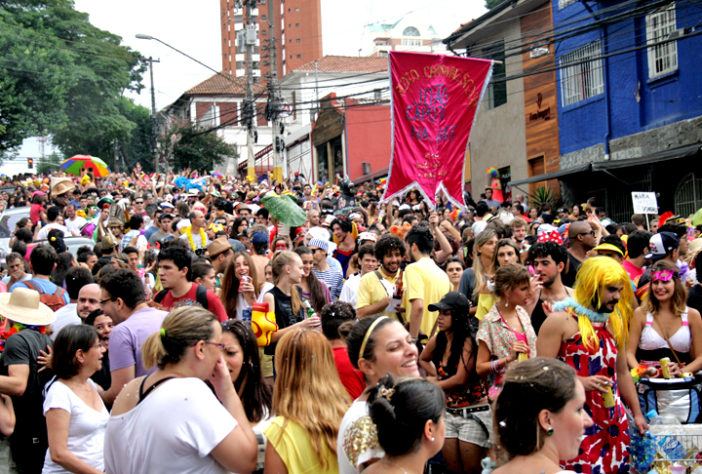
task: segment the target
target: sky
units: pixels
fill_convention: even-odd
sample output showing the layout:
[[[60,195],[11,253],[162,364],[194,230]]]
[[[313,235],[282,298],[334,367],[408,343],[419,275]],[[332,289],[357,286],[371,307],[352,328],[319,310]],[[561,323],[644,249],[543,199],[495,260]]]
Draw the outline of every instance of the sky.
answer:
[[[161,109],[174,101],[185,91],[211,76],[213,72],[156,41],[134,38],[139,33],[153,36],[195,58],[216,70],[221,70],[220,0],[212,0],[74,0],[76,10],[88,13],[91,24],[122,37],[123,43],[147,57],[153,57],[161,62],[154,64],[154,78],[157,109]],[[321,0],[323,29],[323,51],[325,55],[358,55],[363,24],[384,20],[394,22],[406,14],[413,12],[427,19],[442,39],[464,23],[486,12],[483,0],[365,0],[346,2],[339,0]],[[137,103],[151,108],[149,71],[142,80],[145,87],[139,95],[130,95]]]

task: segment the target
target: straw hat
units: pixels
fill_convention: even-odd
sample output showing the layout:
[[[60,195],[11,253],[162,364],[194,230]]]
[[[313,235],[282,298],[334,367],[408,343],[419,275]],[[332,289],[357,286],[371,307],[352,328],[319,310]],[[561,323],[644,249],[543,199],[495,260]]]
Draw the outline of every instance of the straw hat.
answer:
[[[51,192],[52,196],[58,196],[73,190],[76,186],[74,182],[69,178],[51,178]]]
[[[28,325],[43,326],[53,323],[56,319],[53,311],[46,305],[40,302],[40,294],[36,291],[26,288],[18,287],[10,293],[0,293],[0,315],[1,315],[14,322]]]
[[[689,242],[688,256],[688,261],[692,261],[702,249],[702,238],[698,238],[693,240]]]

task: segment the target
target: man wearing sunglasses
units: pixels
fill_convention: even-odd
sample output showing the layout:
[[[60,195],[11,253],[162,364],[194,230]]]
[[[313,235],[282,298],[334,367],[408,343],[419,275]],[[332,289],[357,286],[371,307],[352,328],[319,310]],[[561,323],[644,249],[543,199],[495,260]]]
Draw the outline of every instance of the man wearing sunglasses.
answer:
[[[593,229],[588,221],[583,220],[570,223],[568,232],[569,246],[568,251],[569,267],[567,271],[562,274],[563,284],[568,287],[572,287],[575,281],[576,274],[586,256],[587,252],[597,246],[598,241],[595,230]]]

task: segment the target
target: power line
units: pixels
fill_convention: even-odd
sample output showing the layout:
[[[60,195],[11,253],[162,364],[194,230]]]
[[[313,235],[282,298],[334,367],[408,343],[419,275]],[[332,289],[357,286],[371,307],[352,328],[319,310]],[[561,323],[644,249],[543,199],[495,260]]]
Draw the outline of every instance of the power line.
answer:
[[[556,34],[556,31],[561,31],[559,34],[567,33],[575,30],[580,27],[566,29],[577,24],[581,27],[588,26],[603,20],[595,19],[595,22],[585,23],[588,19],[622,9],[630,5],[640,4],[639,0],[627,0],[625,2],[598,10],[596,14],[590,13],[582,16],[578,16],[573,19],[559,23],[559,24],[543,31],[536,29],[521,33],[518,37],[513,40],[509,40],[506,44],[518,43],[518,47],[523,46],[523,39],[525,36],[529,37],[537,34],[541,35]],[[535,12],[541,11],[542,9],[537,9],[526,13],[501,20],[490,21],[488,25],[492,26],[499,25],[503,23],[511,23],[531,15]],[[473,47],[485,49],[496,46],[500,44],[502,40],[497,40],[493,42],[476,43]],[[664,3],[669,4],[674,0],[658,0],[656,4]],[[458,32],[448,38],[454,36],[457,38],[463,35]],[[650,8],[650,4],[645,4],[642,8]],[[543,10],[551,8],[550,2]]]

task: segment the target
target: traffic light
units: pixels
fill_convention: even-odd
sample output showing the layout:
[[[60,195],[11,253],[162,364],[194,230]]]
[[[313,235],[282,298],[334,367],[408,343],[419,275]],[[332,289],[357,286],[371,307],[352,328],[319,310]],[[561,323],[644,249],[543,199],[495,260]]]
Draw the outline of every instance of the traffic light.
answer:
[[[33,168],[33,164],[34,162],[33,158],[28,158],[27,160],[28,168],[31,169]]]

